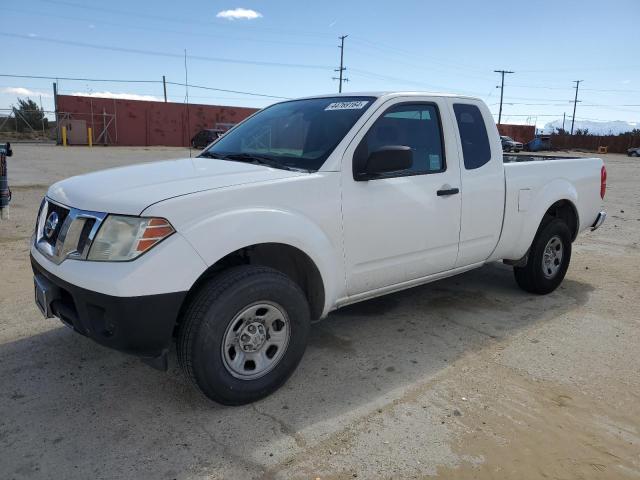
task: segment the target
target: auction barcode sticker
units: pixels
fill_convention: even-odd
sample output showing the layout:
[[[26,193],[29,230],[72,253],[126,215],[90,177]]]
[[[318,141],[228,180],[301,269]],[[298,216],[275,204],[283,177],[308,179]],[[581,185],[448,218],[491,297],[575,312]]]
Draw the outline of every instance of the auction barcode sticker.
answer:
[[[340,110],[356,110],[364,108],[370,101],[350,101],[348,102],[335,102],[328,105],[325,109],[325,111]]]

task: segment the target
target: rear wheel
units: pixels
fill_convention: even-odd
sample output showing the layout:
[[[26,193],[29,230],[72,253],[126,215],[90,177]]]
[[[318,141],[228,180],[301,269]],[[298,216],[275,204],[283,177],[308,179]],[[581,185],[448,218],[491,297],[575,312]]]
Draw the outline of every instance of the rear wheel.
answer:
[[[230,269],[204,284],[192,300],[183,316],[177,342],[179,362],[186,374],[208,398],[227,405],[240,405],[255,401],[268,395],[280,387],[295,370],[306,348],[310,322],[309,307],[305,296],[297,284],[283,274],[270,268],[253,266],[243,266]]]
[[[564,278],[568,268],[571,256],[571,234],[567,225],[562,220],[554,218],[540,228],[533,241],[526,266],[522,267],[514,267],[515,278],[518,285],[524,290],[531,293],[544,294],[550,293],[558,287]]]

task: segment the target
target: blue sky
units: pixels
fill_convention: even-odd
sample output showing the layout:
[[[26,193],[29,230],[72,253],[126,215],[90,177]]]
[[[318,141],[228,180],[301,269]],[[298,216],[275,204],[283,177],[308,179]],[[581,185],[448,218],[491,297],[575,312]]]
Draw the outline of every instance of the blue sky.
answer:
[[[165,75],[170,82],[185,82],[183,51],[187,49],[189,83],[217,88],[292,97],[337,91],[337,83],[331,79],[339,58],[338,35],[349,34],[345,45],[346,91],[387,90],[429,90],[472,94],[483,98],[497,115],[499,96],[499,75],[492,70],[507,69],[517,72],[506,77],[503,123],[544,123],[572,113],[573,80],[581,80],[577,119],[640,122],[640,0],[582,1],[376,1],[226,1],[200,0],[173,2],[147,0],[96,2],[76,0],[2,0],[0,73],[9,74],[158,81]],[[82,92],[132,94],[162,98],[161,83],[123,83],[59,80],[60,93]],[[51,80],[0,77],[0,108],[7,108],[26,93],[38,101],[41,93],[45,109],[52,109]],[[263,107],[274,99],[190,88],[190,102]],[[169,85],[169,101],[184,101],[184,87]]]

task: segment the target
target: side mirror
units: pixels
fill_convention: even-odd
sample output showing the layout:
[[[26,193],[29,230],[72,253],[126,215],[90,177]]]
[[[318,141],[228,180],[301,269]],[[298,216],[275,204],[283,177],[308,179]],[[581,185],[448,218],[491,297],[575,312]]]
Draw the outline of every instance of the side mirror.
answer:
[[[381,174],[409,169],[413,164],[413,153],[411,148],[407,146],[385,146],[371,153],[367,159],[363,169],[356,174],[356,180],[363,181],[375,178]]]

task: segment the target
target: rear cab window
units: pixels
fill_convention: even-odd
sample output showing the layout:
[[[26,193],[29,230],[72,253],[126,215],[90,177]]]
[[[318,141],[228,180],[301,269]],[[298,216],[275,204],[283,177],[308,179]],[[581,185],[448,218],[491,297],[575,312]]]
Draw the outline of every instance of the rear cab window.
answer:
[[[470,170],[479,168],[488,163],[491,158],[491,150],[486,126],[480,109],[475,105],[471,104],[455,103],[453,107],[459,132],[463,155],[465,169]]]

